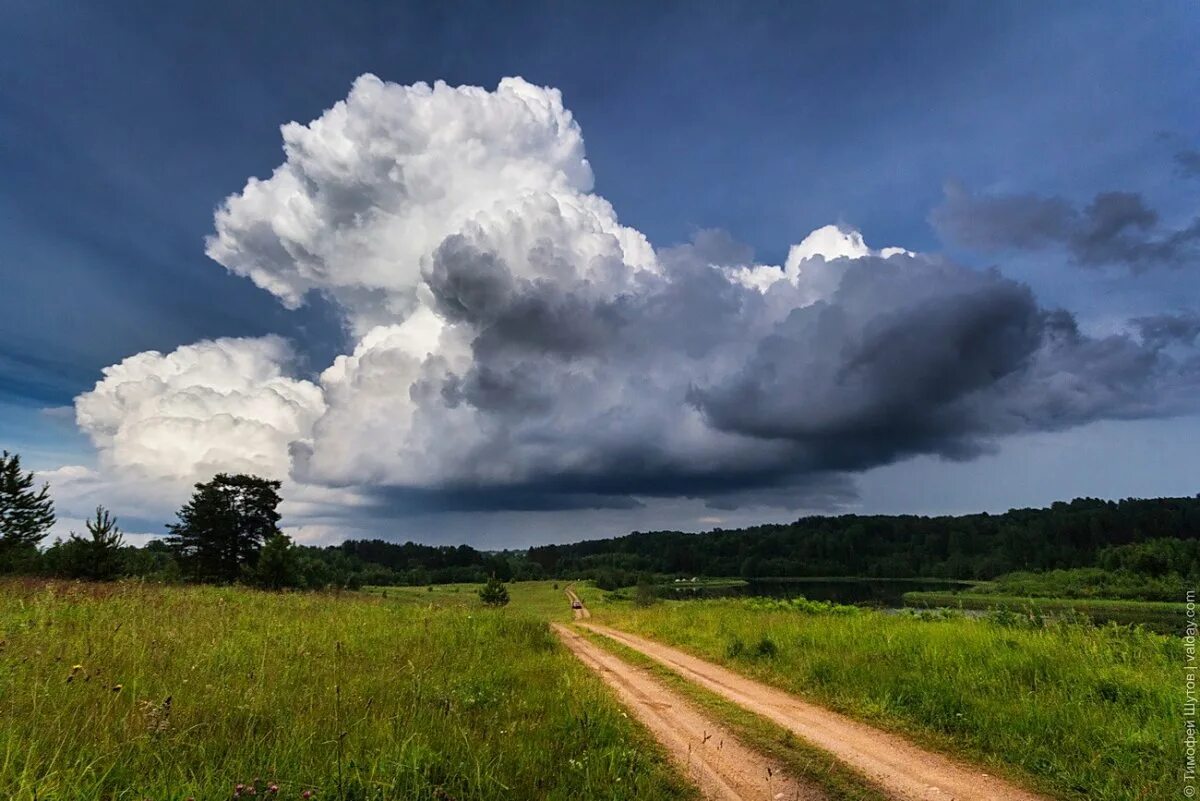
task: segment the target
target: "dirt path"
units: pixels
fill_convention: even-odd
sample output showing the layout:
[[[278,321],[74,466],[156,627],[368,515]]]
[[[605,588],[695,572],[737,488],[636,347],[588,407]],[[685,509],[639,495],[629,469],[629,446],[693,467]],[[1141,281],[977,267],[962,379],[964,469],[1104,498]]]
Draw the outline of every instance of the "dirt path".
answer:
[[[554,630],[568,648],[611,687],[627,710],[644,725],[666,749],[671,759],[700,790],[704,798],[719,801],[827,801],[828,796],[817,787],[791,779],[781,772],[777,763],[744,746],[728,731],[645,671],[634,667],[589,641],[581,634],[561,624],[552,624]]]
[[[583,605],[581,600],[577,594],[567,585],[565,592],[573,607],[574,617],[576,620],[587,619],[591,617],[590,611]],[[575,603],[579,603],[578,607],[573,606]]]
[[[681,651],[641,637],[592,623],[580,623],[584,628],[611,638],[661,663],[687,679],[737,704],[790,730],[796,735],[829,752],[876,783],[886,794],[905,801],[1040,801],[1045,799],[981,771],[916,746],[895,735],[887,733],[799,699],[788,693],[753,680]]]

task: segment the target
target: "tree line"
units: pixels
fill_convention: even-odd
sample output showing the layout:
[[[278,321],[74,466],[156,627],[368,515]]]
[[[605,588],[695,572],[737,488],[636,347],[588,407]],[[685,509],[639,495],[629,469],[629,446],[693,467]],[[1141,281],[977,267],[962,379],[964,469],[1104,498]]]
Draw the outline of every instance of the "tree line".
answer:
[[[631,586],[642,573],[682,576],[739,576],[745,578],[838,576],[906,578],[990,579],[1015,571],[1041,571],[1097,566],[1145,573],[1150,566],[1172,564],[1170,572],[1185,576],[1200,573],[1195,557],[1200,530],[1200,496],[1112,501],[1087,498],[1055,503],[1044,509],[1015,509],[1002,514],[985,513],[953,516],[875,515],[809,516],[792,523],[717,530],[698,534],[675,531],[637,532],[619,537],[531,548],[526,555],[549,575],[593,578],[602,586]]]
[[[441,546],[371,540],[348,540],[338,545],[322,547],[297,545],[279,527],[280,482],[249,475],[218,474],[209,481],[196,484],[191,498],[177,513],[177,521],[167,526],[167,535],[139,547],[127,543],[112,511],[99,506],[81,534],[73,533],[42,547],[57,518],[48,485],[37,485],[33,472],[22,470],[19,454],[0,453],[0,573],[100,580],[134,577],[170,582],[243,583],[266,588],[356,588],[366,585],[420,585],[457,582],[481,583],[492,577],[502,581],[543,578],[541,568],[516,552],[485,553],[467,545]]]
[[[631,586],[645,575],[772,577],[841,576],[988,579],[1015,572],[1037,572],[1089,567],[1154,576],[1200,577],[1200,497],[1105,500],[1085,498],[1037,509],[1015,509],[1005,513],[950,516],[880,515],[809,516],[792,523],[694,533],[675,531],[635,532],[624,536],[518,550],[487,552],[466,545],[442,546],[359,539],[324,547],[297,545],[279,527],[280,482],[254,476],[220,474],[198,485],[163,537],[138,547],[127,544],[112,512],[100,506],[84,530],[41,547],[56,518],[48,485],[37,486],[33,472],[22,470],[17,454],[0,455],[0,572],[47,575],[101,580],[129,576],[168,581],[240,582],[268,588],[356,588],[363,585],[411,585],[558,578],[591,579],[604,588]]]

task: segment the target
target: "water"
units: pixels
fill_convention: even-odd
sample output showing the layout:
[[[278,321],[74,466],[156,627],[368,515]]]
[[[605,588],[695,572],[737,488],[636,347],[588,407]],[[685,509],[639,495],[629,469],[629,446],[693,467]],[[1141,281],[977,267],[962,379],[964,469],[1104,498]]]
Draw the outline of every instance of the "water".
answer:
[[[732,597],[759,597],[788,598],[803,596],[809,599],[880,608],[897,608],[903,606],[902,594],[912,591],[948,591],[965,589],[964,583],[945,580],[929,580],[845,578],[797,578],[793,579],[753,579],[741,584],[698,584],[694,586],[685,583],[662,585],[656,588],[661,598],[677,599]]]

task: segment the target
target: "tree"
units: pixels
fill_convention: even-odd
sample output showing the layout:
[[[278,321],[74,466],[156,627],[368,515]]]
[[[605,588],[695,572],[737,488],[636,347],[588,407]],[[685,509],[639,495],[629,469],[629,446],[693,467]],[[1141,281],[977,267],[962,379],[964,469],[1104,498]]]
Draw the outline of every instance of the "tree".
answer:
[[[302,580],[298,555],[289,537],[281,533],[276,533],[267,539],[258,556],[257,563],[251,573],[252,582],[259,587],[276,590],[302,585]]]
[[[479,590],[479,596],[483,603],[490,606],[501,607],[509,603],[509,595],[507,589],[499,578],[492,576],[488,580],[484,587]]]
[[[85,522],[89,537],[81,537],[73,532],[66,541],[57,541],[44,554],[44,568],[53,574],[74,578],[87,578],[99,580],[109,580],[115,578],[122,572],[123,562],[121,551],[123,544],[123,535],[110,513],[102,507],[97,506],[94,518]]]
[[[278,523],[280,516],[276,509],[281,500],[278,492],[281,482],[243,474],[234,475],[218,474],[209,482],[196,484],[192,499],[177,513],[179,523],[168,526],[171,535],[168,539],[186,575],[200,581],[231,582],[256,565],[260,550],[271,537],[280,534]]]
[[[85,523],[90,539],[85,541],[91,560],[89,577],[104,580],[115,578],[121,571],[121,559],[120,550],[124,543],[123,536],[115,518],[101,506],[97,506],[94,518]]]
[[[33,489],[34,474],[30,472],[22,473],[19,455],[3,451],[0,455],[0,569],[10,569],[18,565],[25,557],[36,557],[36,548],[55,521],[53,503],[49,495],[49,486],[45,483],[38,492]]]
[[[648,607],[653,605],[657,600],[657,594],[649,576],[643,575],[638,579],[633,600],[634,604],[639,607]]]

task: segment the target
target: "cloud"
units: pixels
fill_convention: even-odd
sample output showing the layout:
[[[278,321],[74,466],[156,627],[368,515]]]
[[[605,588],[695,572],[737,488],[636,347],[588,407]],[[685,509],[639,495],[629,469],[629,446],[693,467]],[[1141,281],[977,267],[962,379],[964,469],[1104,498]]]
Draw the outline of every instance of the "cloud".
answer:
[[[399,516],[467,510],[634,509],[649,499],[701,499],[714,509],[747,506],[830,508],[854,499],[853,472],[919,454],[968,459],[1008,434],[1066,428],[1099,419],[1158,416],[1196,407],[1199,367],[1147,323],[1141,336],[1087,337],[1066,312],[1044,309],[1025,285],[935,256],[894,248],[872,249],[855,230],[828,225],[800,239],[782,265],[754,264],[751,250],[720,231],[703,231],[689,244],[656,250],[595,193],[580,131],[557,91],[506,78],[495,91],[439,84],[402,87],[364,75],[346,98],[309,125],[284,125],[285,161],[267,180],[252,180],[218,209],[208,255],[294,307],[316,292],[332,300],[357,343],[312,381],[298,376],[286,344],[278,339],[204,341],[166,355],[144,352],[108,369],[96,389],[77,398],[77,419],[99,448],[104,471],[182,481],[220,470],[246,470],[289,479],[290,510],[319,538],[346,515]],[[982,242],[1040,248],[1058,242],[1096,254],[1155,224],[1134,197],[1105,196],[1081,213],[1056,200],[982,199],[984,214],[950,215]]]
[[[1174,156],[1177,171],[1182,175],[1186,177],[1200,177],[1200,150],[1194,149],[1185,149],[1177,152]]]
[[[974,194],[955,184],[946,187],[944,202],[931,214],[931,221],[942,236],[961,245],[987,251],[1064,249],[1078,265],[1086,267],[1121,265],[1137,273],[1155,266],[1181,267],[1195,264],[1200,255],[1200,218],[1177,230],[1163,230],[1156,212],[1147,207],[1140,194],[1127,192],[1108,192],[1097,194],[1087,206],[1079,210],[1063,198],[1028,194],[984,195]]]
[[[519,78],[505,78],[494,92],[445,84],[398,86],[366,74],[355,81],[349,96],[308,126],[292,122],[282,127],[286,160],[267,180],[251,179],[242,192],[227,199],[216,215],[216,232],[207,242],[207,254],[234,274],[246,276],[294,309],[311,290],[325,293],[340,303],[356,334],[409,315],[416,307],[422,262],[450,235],[502,226],[510,229],[509,245],[522,249],[516,262],[534,270],[555,270],[555,253],[547,251],[538,259],[527,259],[536,243],[561,244],[601,262],[616,250],[632,265],[652,261],[653,252],[640,233],[619,227],[609,204],[589,191],[594,183],[581,132],[557,91],[534,86]]]
[[[1132,322],[1139,333],[1143,341],[1155,347],[1163,347],[1175,344],[1189,346],[1193,344],[1200,335],[1200,314],[1193,312],[1181,312],[1177,313],[1165,313],[1135,318]]]
[[[289,345],[277,336],[254,339],[218,339],[185,346],[165,355],[155,351],[142,352],[106,369],[94,389],[79,396],[75,402],[77,425],[90,436],[106,466],[122,471],[143,473],[151,477],[188,480],[206,477],[223,470],[251,472],[274,478],[285,478],[290,471],[288,445],[305,437],[325,409],[320,389],[310,382],[292,378],[283,374],[292,357]]]

